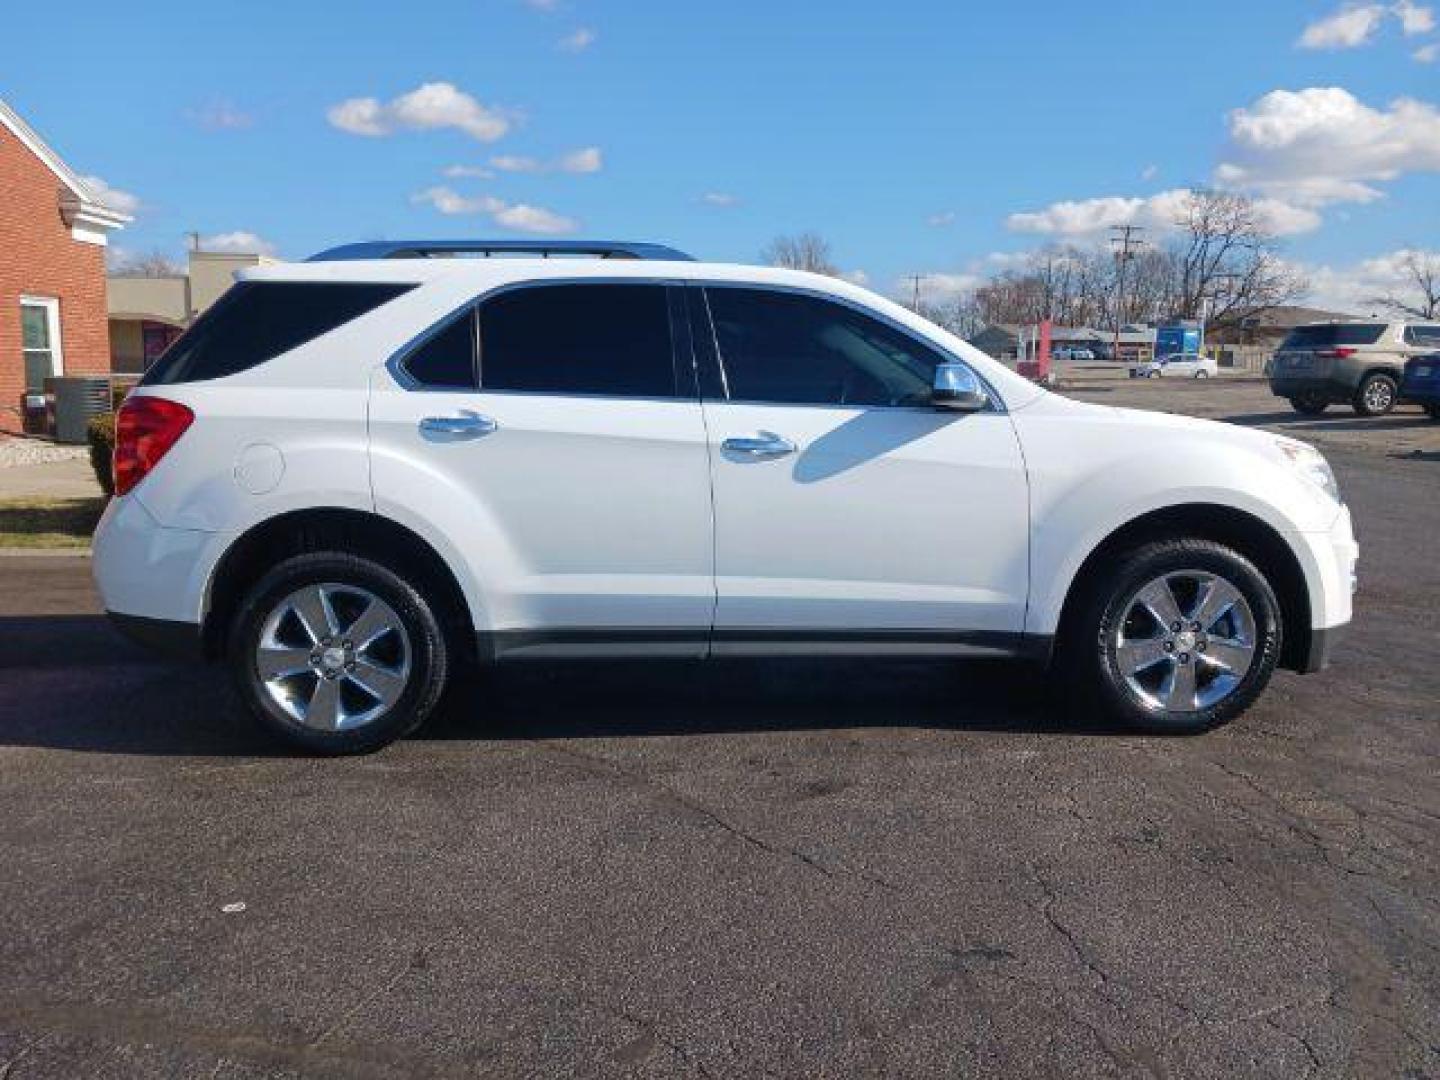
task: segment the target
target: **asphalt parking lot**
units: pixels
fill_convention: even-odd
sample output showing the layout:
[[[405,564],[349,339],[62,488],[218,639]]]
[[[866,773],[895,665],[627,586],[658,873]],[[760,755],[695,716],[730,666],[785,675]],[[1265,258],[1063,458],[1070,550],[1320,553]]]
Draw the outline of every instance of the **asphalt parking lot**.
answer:
[[[1280,674],[1259,706],[1225,731],[1194,739],[1140,737],[1076,724],[1017,665],[911,662],[518,665],[473,687],[421,736],[365,760],[319,761],[276,754],[235,712],[214,673],[164,665],[123,644],[101,619],[83,558],[0,558],[0,1077],[626,1075],[1427,1076],[1440,1074],[1440,642],[1435,613],[1440,597],[1440,426],[1411,411],[1368,422],[1337,410],[1317,420],[1293,416],[1256,382],[1144,383],[1091,377],[1077,393],[1096,401],[1235,418],[1316,441],[1330,456],[1356,517],[1363,552],[1356,624],[1331,671],[1313,677]]]

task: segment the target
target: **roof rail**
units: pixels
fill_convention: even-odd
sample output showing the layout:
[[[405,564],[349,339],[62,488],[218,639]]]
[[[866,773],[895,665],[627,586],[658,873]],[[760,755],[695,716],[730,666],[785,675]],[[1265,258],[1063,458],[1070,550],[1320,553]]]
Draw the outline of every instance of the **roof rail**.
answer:
[[[459,255],[533,255],[545,258],[553,256],[591,256],[603,258],[662,261],[695,261],[692,256],[666,246],[648,243],[588,241],[448,240],[420,240],[416,241],[379,241],[354,243],[332,248],[310,256],[308,262],[430,258]]]

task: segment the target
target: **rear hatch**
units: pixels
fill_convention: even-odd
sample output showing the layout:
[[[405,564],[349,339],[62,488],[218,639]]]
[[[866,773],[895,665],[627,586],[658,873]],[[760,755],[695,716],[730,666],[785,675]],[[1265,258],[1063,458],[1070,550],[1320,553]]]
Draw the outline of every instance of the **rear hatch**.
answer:
[[[1272,370],[1274,376],[1280,378],[1303,377],[1326,377],[1333,371],[1335,362],[1352,356],[1362,347],[1378,343],[1387,327],[1387,323],[1328,323],[1300,326],[1291,331],[1276,353]]]

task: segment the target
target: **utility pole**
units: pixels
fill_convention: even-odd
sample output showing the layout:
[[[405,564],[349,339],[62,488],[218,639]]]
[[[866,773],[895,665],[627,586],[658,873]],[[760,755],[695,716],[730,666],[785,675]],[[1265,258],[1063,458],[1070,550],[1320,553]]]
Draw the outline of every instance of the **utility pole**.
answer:
[[[920,288],[924,275],[916,274],[906,275],[906,280],[910,280],[913,286],[912,293],[912,311],[919,314],[920,292]]]
[[[1114,247],[1117,264],[1117,279],[1113,349],[1112,358],[1117,361],[1120,359],[1120,332],[1123,314],[1125,273],[1128,262],[1134,257],[1133,251],[1143,245],[1144,241],[1138,238],[1137,233],[1144,231],[1142,227],[1131,224],[1114,227],[1114,234],[1109,240]]]

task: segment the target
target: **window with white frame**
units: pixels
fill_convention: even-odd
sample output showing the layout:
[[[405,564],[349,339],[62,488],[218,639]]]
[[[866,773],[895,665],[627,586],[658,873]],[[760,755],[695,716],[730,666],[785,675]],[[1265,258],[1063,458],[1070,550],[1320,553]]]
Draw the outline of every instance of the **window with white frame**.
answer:
[[[63,374],[59,301],[53,298],[21,296],[21,314],[22,344],[25,378],[26,393],[39,393],[43,391],[45,378]]]

